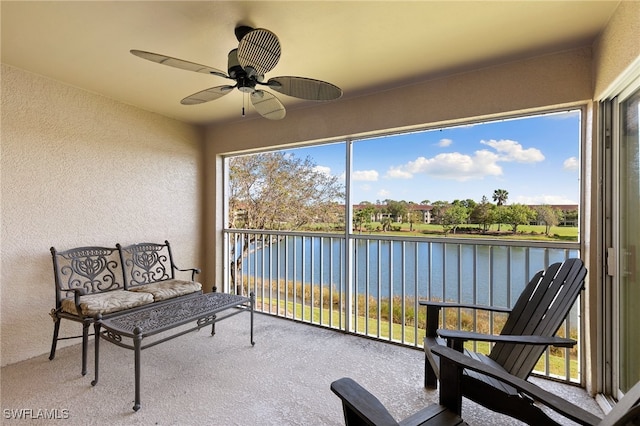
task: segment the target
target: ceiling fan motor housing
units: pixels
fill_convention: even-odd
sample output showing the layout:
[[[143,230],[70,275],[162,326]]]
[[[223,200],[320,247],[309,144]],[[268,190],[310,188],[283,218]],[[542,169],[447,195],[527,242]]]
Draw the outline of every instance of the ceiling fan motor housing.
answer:
[[[228,75],[233,79],[237,78],[238,75],[242,74],[246,74],[244,70],[240,64],[238,60],[237,53],[237,49],[234,49],[229,52],[228,57]]]
[[[252,93],[255,89],[257,82],[261,81],[261,76],[256,75],[251,68],[248,73],[239,63],[237,55],[237,49],[234,49],[229,52],[228,59],[228,71],[229,77],[236,80],[238,90],[244,93]]]

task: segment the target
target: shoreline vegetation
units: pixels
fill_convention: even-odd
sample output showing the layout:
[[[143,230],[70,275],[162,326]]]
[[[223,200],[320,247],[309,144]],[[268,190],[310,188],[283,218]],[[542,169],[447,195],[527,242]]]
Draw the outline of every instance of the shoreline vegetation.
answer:
[[[271,282],[252,282],[251,286],[256,295],[256,310],[260,312],[275,313],[279,316],[339,329],[344,329],[345,321],[344,296],[338,290],[298,283],[293,284],[280,280]],[[376,298],[358,295],[354,307],[356,311],[355,321],[356,333],[398,343],[416,344],[415,336],[417,332],[418,347],[425,334],[426,324],[426,309],[419,307],[416,312],[416,299],[408,296],[404,301],[399,297],[381,299],[379,307]],[[506,314],[495,313],[479,310],[447,308],[443,310],[446,324],[444,328],[495,334],[499,333],[506,320]],[[567,364],[565,349],[550,347],[549,356],[542,355],[535,369],[544,372],[546,362],[551,376],[564,377]],[[569,350],[569,377],[573,380],[578,380],[578,353],[577,346]],[[474,342],[467,342],[464,347],[486,354],[490,352],[490,344],[486,342],[477,342],[474,348]],[[578,331],[571,328],[569,338],[577,339]],[[559,336],[566,337],[560,328]],[[244,286],[245,292],[248,284],[245,280]]]
[[[466,225],[459,227],[454,231],[446,232],[442,225],[432,224],[422,224],[396,223],[392,224],[390,230],[383,231],[382,223],[377,222],[371,222],[360,227],[354,228],[352,232],[356,235],[372,235],[424,237],[463,238],[506,239],[578,242],[578,227],[572,226],[552,226],[547,236],[544,225],[520,225],[515,233],[511,231],[509,225],[492,225],[485,231],[477,225]],[[343,232],[342,225],[314,224],[305,227],[301,230],[315,232],[333,230]]]

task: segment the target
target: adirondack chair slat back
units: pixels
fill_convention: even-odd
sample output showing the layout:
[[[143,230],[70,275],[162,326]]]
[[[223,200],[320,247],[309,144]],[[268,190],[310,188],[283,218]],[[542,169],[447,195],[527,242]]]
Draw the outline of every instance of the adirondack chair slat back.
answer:
[[[584,280],[587,272],[581,260],[573,258],[561,263],[552,264],[544,273],[540,272],[530,281],[517,301],[503,328],[501,335],[528,335],[551,336],[556,334],[584,286]],[[497,343],[493,348],[489,356],[500,364],[511,374],[524,379],[528,377],[545,349],[543,345],[529,345]]]

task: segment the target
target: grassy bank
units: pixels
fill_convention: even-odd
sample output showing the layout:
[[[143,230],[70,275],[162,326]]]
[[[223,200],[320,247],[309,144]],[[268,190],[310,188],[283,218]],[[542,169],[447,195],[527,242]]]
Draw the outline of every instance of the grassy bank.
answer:
[[[409,298],[404,301],[404,324],[402,320],[402,300],[396,297],[390,305],[388,299],[382,300],[379,309],[375,299],[369,299],[368,307],[364,296],[358,296],[356,303],[357,313],[355,320],[357,333],[411,345],[416,344],[416,334],[418,346],[422,346],[422,340],[425,334],[426,318],[426,308],[415,310],[415,300]],[[298,284],[296,291],[297,302],[293,300],[293,290],[292,288],[285,304],[285,293],[281,294],[279,302],[273,298],[268,298],[267,288],[264,299],[257,293],[257,310],[325,326],[333,328],[345,329],[345,311],[340,305],[340,296],[336,291],[330,296],[327,289],[320,294],[316,287],[313,296],[314,305],[310,303],[312,294],[307,285],[304,291]],[[489,312],[468,310],[445,309],[446,328],[498,334],[506,319],[506,314],[499,314],[489,318]],[[551,348],[549,359],[549,374],[564,377],[566,364],[564,349]],[[578,379],[577,348],[569,351],[570,378]],[[474,349],[473,342],[466,342],[466,348],[487,354],[490,350],[489,342],[478,342]],[[539,371],[544,371],[544,358],[543,357],[535,368]],[[570,337],[577,339],[577,331],[572,330]],[[303,293],[305,304],[301,303]],[[286,288],[282,284],[281,289]]]
[[[477,225],[466,225],[462,226],[455,232],[445,233],[441,225],[420,223],[411,225],[407,223],[400,224],[396,223],[392,225],[392,230],[384,232],[381,231],[382,227],[380,223],[374,222],[363,226],[362,230],[355,230],[354,234],[408,236],[426,236],[435,237],[440,236],[444,237],[477,238],[502,238],[532,240],[555,241],[578,241],[578,227],[565,227],[555,226],[550,228],[549,235],[545,235],[545,226],[541,225],[519,225],[516,233],[512,233],[510,225],[491,225],[486,232],[481,231]]]

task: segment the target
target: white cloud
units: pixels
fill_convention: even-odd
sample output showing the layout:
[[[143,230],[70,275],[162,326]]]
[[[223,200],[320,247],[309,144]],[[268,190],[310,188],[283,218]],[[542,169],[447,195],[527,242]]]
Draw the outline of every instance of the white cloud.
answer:
[[[464,181],[476,178],[480,179],[486,176],[497,176],[502,175],[502,169],[497,163],[499,157],[495,154],[486,150],[475,151],[473,156],[463,154],[456,152],[439,154],[432,158],[428,159],[424,157],[420,157],[402,166],[397,167],[393,167],[387,172],[386,176],[392,178],[406,178],[411,177],[415,174],[422,173],[438,178]]]
[[[447,147],[449,146],[454,142],[450,139],[442,138],[438,143],[438,146],[443,147]]]
[[[319,166],[319,165],[314,167],[314,171],[320,173],[327,175],[331,175],[331,168],[326,166]]]
[[[531,205],[542,205],[540,204],[555,205],[578,204],[576,200],[570,198],[564,195],[560,195],[540,194],[542,195],[528,196],[520,196],[511,202],[511,199],[509,204],[516,203]]]
[[[574,171],[578,170],[579,166],[577,157],[571,157],[567,159],[566,159],[563,164],[563,169],[569,171]]]
[[[360,171],[354,171],[352,175],[352,179],[355,181],[377,181],[379,176],[379,175],[378,171],[374,170],[364,170]]]
[[[391,195],[391,192],[387,190],[383,189],[379,190],[381,191],[378,191],[377,195],[381,197],[387,197]]]
[[[409,179],[413,178],[413,173],[409,172],[411,171],[404,170],[404,166],[399,166],[401,167],[392,167],[386,172],[385,177],[393,179]]]
[[[486,141],[482,140],[481,143],[489,146],[495,149],[501,156],[501,161],[513,161],[523,163],[531,163],[543,161],[545,158],[541,151],[536,148],[523,149],[521,144],[512,140],[498,140],[500,141],[492,140]]]
[[[456,180],[462,182],[474,179],[482,179],[487,176],[503,176],[503,170],[499,163],[506,162],[533,163],[543,161],[545,158],[541,151],[535,148],[524,149],[520,143],[510,140],[492,140],[486,141],[482,140],[481,143],[495,149],[496,153],[487,149],[478,150],[471,155],[457,152],[441,153],[431,158],[419,157],[403,165],[390,167],[384,177],[394,179],[411,179],[417,174],[425,174],[435,178]],[[440,142],[445,147],[453,141],[443,138]]]

